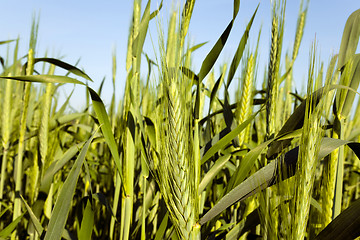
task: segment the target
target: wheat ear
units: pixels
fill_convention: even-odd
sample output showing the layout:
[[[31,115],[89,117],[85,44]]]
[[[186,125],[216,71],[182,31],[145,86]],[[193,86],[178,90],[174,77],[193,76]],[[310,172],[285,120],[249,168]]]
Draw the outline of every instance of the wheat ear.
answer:
[[[161,133],[165,141],[162,142],[161,153],[161,158],[157,167],[158,171],[158,176],[160,183],[161,191],[170,214],[172,221],[177,230],[178,234],[181,239],[194,239],[193,229],[196,224],[196,215],[194,191],[193,169],[190,163],[190,159],[192,154],[189,145],[189,130],[184,103],[180,95],[178,82],[173,78],[168,82],[164,82],[164,95],[166,99],[164,108],[165,120],[161,125],[162,129]]]

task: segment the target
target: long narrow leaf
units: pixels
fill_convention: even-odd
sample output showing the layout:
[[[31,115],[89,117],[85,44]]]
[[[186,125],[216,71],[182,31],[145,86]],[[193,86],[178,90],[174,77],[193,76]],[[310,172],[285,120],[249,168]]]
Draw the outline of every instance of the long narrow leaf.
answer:
[[[351,14],[348,19],[345,25],[344,31],[342,37],[339,53],[338,68],[339,69],[341,69],[346,63],[355,53],[359,41],[360,31],[360,9]]]
[[[34,64],[38,62],[46,62],[54,65],[64,69],[76,75],[86,79],[90,81],[93,81],[87,74],[78,68],[74,66],[60,60],[53,58],[35,58],[34,60]]]
[[[88,149],[95,135],[96,131],[86,143],[83,147],[72,168],[67,178],[66,179],[57,199],[50,219],[47,232],[45,236],[45,240],[56,240],[60,239],[65,226],[69,211],[70,211],[72,199],[75,192],[75,189],[80,172]]]
[[[35,228],[35,229],[39,236],[41,236],[42,233],[44,229],[43,228],[40,222],[30,207],[22,196],[21,197],[21,198],[30,216],[30,218]]]
[[[16,76],[8,77],[0,76],[0,78],[4,79],[21,80],[19,81],[32,82],[51,83],[69,83],[85,85],[84,83],[76,79],[64,76],[52,75],[31,75],[27,76]]]
[[[202,64],[199,74],[198,74],[200,82],[201,82],[210,71],[215,63],[221,52],[226,42],[232,28],[233,24],[233,19],[229,24],[211,50],[206,57]]]
[[[92,100],[94,111],[95,111],[100,124],[102,132],[107,143],[114,160],[122,181],[123,182],[122,168],[120,160],[120,158],[117,146],[112,130],[109,118],[104,105],[101,99],[96,92],[92,89],[88,87],[88,90],[90,94]]]
[[[360,199],[358,199],[354,202],[345,210],[339,215],[316,236],[315,240],[325,240],[329,239],[336,240],[348,240],[357,239],[360,235]]]
[[[204,153],[202,158],[201,160],[201,164],[202,164],[208,160],[210,158],[217,152],[222,149],[237,136],[238,136],[238,134],[246,128],[259,112],[259,111],[254,114],[248,119],[244,122],[238,126],[229,133],[222,138],[216,141],[211,141],[211,147]]]
[[[0,237],[9,237],[11,234],[16,228],[19,223],[26,212],[23,213],[13,221],[10,224],[0,231]]]
[[[249,197],[265,188],[274,184],[276,179],[275,176],[279,171],[277,170],[279,165],[276,159],[252,175],[240,184],[227,193],[224,197],[220,199],[218,203],[207,212],[200,220],[201,225],[212,219],[224,210],[236,202],[241,201]],[[360,160],[360,143],[330,138],[324,138],[320,146],[318,157],[319,160],[323,158],[339,147],[346,144],[354,151]],[[298,157],[298,147],[286,153],[280,166],[282,171],[286,171],[283,177],[285,179],[294,175],[295,173],[296,165]],[[264,143],[265,145],[269,143],[269,141]],[[250,151],[248,155],[253,154]],[[260,149],[265,149],[263,148],[257,147]]]
[[[254,19],[256,14],[259,7],[259,3],[251,18],[246,28],[245,32],[244,32],[240,41],[238,47],[231,63],[227,81],[226,88],[228,88],[234,76],[241,59],[248,39],[250,30]]]
[[[88,239],[89,240],[91,239],[92,232],[94,225],[94,210],[92,209],[91,202],[90,200],[87,200],[87,202],[82,219],[80,228],[79,233],[78,235],[79,239],[84,240]]]

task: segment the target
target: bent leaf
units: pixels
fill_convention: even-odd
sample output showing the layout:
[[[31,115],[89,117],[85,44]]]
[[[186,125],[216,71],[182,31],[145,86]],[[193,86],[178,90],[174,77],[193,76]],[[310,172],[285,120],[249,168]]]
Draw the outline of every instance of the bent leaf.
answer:
[[[296,147],[285,154],[283,160],[279,162],[280,158],[271,162],[267,165],[259,170],[234,188],[227,194],[219,200],[217,204],[206,213],[200,220],[201,225],[212,219],[234,203],[241,201],[268,187],[273,185],[277,181],[276,174],[281,170],[283,180],[293,176],[295,173],[299,147]],[[360,160],[360,143],[330,138],[323,138],[318,155],[318,160],[323,158],[342,145],[348,145],[352,149]],[[253,150],[247,154],[252,153]],[[262,144],[268,144],[268,142]]]
[[[93,80],[84,72],[78,68],[74,66],[60,60],[53,58],[35,58],[34,60],[34,64],[38,62],[46,62],[54,65],[64,69],[76,75],[84,78],[88,80],[93,82]],[[28,63],[25,63],[25,67],[27,64]]]

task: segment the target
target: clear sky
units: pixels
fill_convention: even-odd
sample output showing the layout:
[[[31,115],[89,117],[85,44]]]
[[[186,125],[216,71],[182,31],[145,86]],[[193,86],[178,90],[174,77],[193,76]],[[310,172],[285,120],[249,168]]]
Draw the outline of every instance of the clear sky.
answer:
[[[102,79],[106,77],[104,90],[102,96],[105,104],[109,104],[112,88],[111,82],[112,68],[111,58],[113,50],[116,46],[117,64],[117,100],[122,99],[125,82],[125,65],[127,41],[132,11],[132,0],[118,1],[111,0],[99,1],[74,1],[22,0],[16,1],[2,0],[0,19],[1,40],[13,39],[20,36],[20,53],[21,57],[27,53],[32,17],[34,13],[40,14],[39,32],[36,57],[43,57],[47,50],[49,57],[62,57],[63,61],[73,64],[81,57],[79,65],[94,81],[90,86],[97,89]],[[294,75],[298,90],[306,80],[310,47],[316,36],[318,55],[326,66],[330,59],[331,54],[337,53],[339,48],[344,25],[349,15],[360,7],[360,2],[356,0],[310,0],[304,35],[298,58],[294,68]],[[233,0],[196,0],[189,31],[191,41],[196,44],[208,41],[206,45],[193,54],[193,70],[198,73],[202,61],[205,57],[232,18],[233,8]],[[250,44],[254,49],[259,28],[262,24],[259,72],[265,68],[268,60],[270,41],[271,5],[270,0],[243,0],[240,4],[240,10],[231,34],[217,65],[226,62],[230,62],[247,23],[259,2],[260,6],[250,33]],[[296,0],[288,0],[286,10],[284,41],[284,51],[292,49],[300,1]],[[75,108],[80,109],[84,103],[85,88],[78,86],[71,102]],[[166,23],[173,5],[171,0],[164,0],[164,6],[159,17]],[[143,50],[152,57],[154,50],[148,36]],[[157,29],[157,22],[152,20],[149,27],[152,38],[156,39]],[[73,86],[71,85],[60,89],[61,94],[69,94]],[[151,11],[156,9],[161,0],[152,0],[151,5]],[[6,46],[2,45],[0,49],[0,56],[6,57]],[[143,7],[147,3],[143,0]]]

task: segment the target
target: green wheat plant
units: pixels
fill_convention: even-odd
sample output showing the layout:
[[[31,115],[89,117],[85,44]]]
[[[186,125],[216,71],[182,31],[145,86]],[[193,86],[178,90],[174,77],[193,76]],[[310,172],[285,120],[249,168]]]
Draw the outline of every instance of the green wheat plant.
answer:
[[[110,82],[113,88],[110,104],[106,107],[102,101],[103,87],[109,81],[93,79],[77,66],[81,63],[66,63],[59,57],[51,57],[37,50],[38,29],[42,25],[38,19],[32,21],[29,48],[24,54],[19,52],[21,41],[17,39],[0,41],[0,46],[7,48],[6,54],[1,53],[0,91],[1,135],[0,156],[0,239],[201,239],[355,239],[359,237],[360,193],[359,175],[360,133],[358,90],[360,57],[356,52],[360,34],[360,10],[354,11],[346,21],[339,51],[327,64],[318,61],[317,42],[310,46],[303,46],[302,37],[305,30],[309,1],[301,1],[295,31],[293,44],[289,47],[282,39],[287,30],[286,1],[272,1],[270,30],[269,53],[263,53],[260,44],[264,29],[255,32],[253,25],[259,16],[257,6],[244,26],[235,21],[242,16],[239,0],[234,0],[228,15],[228,24],[213,44],[192,42],[190,27],[196,0],[183,0],[178,10],[173,8],[165,25],[162,0],[154,10],[150,1],[134,0],[131,25],[129,31],[126,56],[112,55],[112,76]],[[75,84],[86,92],[86,102],[81,110],[74,110],[71,105],[71,94],[60,104],[58,92],[65,85]],[[310,53],[309,64],[301,70],[308,73],[306,90],[295,89],[297,78],[293,73],[299,52]],[[230,49],[233,58],[228,62],[220,62],[221,54],[228,50],[227,41],[233,37],[238,41],[237,49]],[[203,60],[195,62],[193,56],[200,47],[209,51]],[[125,82],[124,94],[117,103],[115,93],[120,80]],[[117,64],[119,57],[126,59],[126,68],[120,69]],[[266,54],[268,61],[265,66],[261,66],[259,56]],[[125,79],[116,79],[118,70],[126,73]],[[153,49],[145,48],[147,41],[152,42]],[[91,87],[95,82],[100,84],[96,91]],[[150,32],[153,25],[158,32]]]

